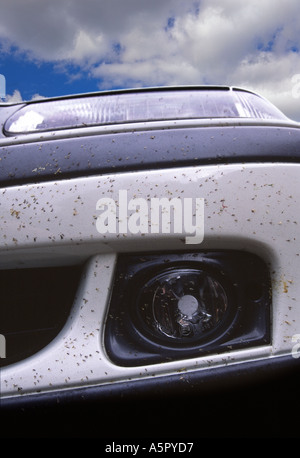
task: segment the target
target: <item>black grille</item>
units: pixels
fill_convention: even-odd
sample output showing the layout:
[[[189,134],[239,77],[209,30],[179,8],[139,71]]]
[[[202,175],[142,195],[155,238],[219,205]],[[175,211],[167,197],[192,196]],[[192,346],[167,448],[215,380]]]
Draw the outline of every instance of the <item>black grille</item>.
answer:
[[[82,269],[77,266],[6,270],[0,271],[0,332],[5,340],[5,359],[1,354],[0,365],[4,366],[21,360],[35,353],[47,345],[59,333],[66,321],[73,304]]]

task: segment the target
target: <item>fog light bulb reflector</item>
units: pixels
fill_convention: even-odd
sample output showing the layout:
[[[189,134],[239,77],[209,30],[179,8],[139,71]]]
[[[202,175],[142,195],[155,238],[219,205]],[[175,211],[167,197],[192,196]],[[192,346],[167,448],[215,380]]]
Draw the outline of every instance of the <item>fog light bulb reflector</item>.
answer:
[[[144,330],[154,337],[171,340],[186,341],[202,339],[215,330],[223,323],[228,311],[228,298],[224,288],[218,279],[202,270],[182,268],[163,272],[150,280],[144,285],[138,298],[137,309],[139,320]]]

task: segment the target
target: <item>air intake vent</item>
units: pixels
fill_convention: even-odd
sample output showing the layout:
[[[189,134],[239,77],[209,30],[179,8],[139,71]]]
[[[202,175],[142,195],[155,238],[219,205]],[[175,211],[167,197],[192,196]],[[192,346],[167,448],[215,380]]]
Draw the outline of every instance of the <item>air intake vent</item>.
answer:
[[[8,270],[0,271],[0,333],[5,341],[5,356],[2,351],[0,362],[1,367],[21,360],[32,355],[47,345],[61,330],[67,319],[74,301],[75,296],[80,277],[81,267],[60,267]]]

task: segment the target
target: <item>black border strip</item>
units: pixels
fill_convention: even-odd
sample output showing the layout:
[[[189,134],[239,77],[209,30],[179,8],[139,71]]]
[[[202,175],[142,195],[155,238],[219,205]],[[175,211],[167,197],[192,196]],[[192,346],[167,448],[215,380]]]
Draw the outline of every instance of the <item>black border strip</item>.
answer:
[[[238,126],[198,127],[154,130],[138,132],[134,131],[82,137],[76,137],[4,146],[0,147],[0,187],[27,184],[105,174],[150,170],[156,170],[175,167],[256,162],[273,162],[300,163],[300,129],[287,127],[265,126]]]

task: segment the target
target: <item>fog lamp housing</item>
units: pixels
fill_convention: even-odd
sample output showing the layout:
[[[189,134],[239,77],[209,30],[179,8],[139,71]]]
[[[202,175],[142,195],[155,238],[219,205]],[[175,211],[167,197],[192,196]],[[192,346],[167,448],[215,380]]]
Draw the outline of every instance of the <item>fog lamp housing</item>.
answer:
[[[105,326],[104,343],[108,357],[115,363],[122,366],[135,366],[189,358],[228,351],[233,349],[266,344],[270,343],[270,327],[271,285],[267,266],[258,256],[245,252],[224,250],[215,252],[129,255],[121,255],[118,260],[115,282]]]
[[[186,268],[175,268],[163,272],[153,277],[142,287],[137,299],[136,308],[136,314],[137,326],[150,338],[164,343],[185,345],[194,342],[200,342],[208,338],[228,321],[229,309],[229,301],[225,290],[220,281],[208,274],[203,270]]]

